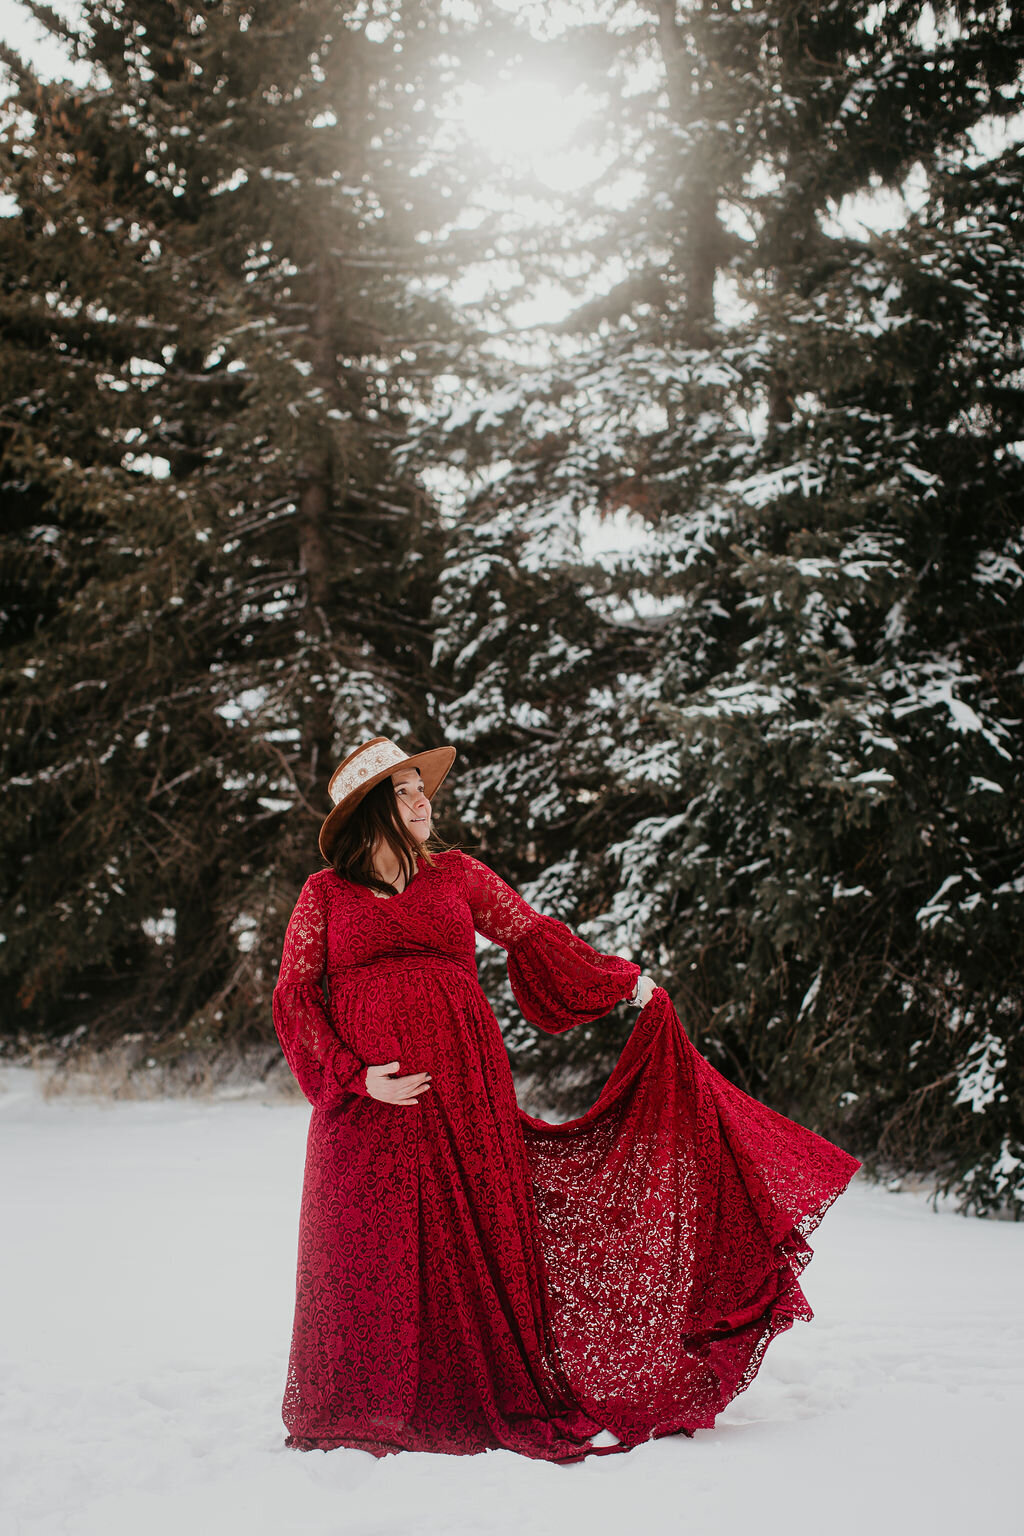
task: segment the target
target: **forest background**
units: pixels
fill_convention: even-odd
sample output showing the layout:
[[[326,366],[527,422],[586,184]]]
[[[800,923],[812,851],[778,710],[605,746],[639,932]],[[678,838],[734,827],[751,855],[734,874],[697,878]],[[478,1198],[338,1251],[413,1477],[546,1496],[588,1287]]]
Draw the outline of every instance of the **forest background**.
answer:
[[[1024,861],[1022,9],[1019,5],[595,1],[581,3],[90,0],[62,11],[6,1],[62,61],[44,71],[25,46],[0,48],[6,90],[0,141],[0,496],[2,504],[1,1041],[8,1058],[104,1066],[116,1092],[280,1077],[270,1006],[285,924],[314,854],[330,768],[361,739],[383,733],[413,750],[452,741],[460,756],[436,808],[439,828],[600,949],[636,957],[667,989],[707,1059],[743,1088],[852,1149],[873,1173],[922,1173],[977,1213],[1024,1216]],[[551,1041],[522,1024],[492,950],[481,970],[534,1112],[564,1114],[590,1100],[622,1046],[632,1015]]]

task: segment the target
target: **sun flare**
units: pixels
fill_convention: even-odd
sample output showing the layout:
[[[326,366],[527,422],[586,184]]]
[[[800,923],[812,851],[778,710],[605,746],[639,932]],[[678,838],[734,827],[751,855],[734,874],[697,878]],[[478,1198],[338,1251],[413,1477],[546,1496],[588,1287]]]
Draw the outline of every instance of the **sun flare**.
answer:
[[[476,141],[497,164],[517,169],[528,169],[553,189],[567,190],[584,184],[598,174],[601,162],[595,154],[571,143],[576,130],[594,108],[581,91],[565,92],[551,79],[507,83],[494,89],[474,85],[463,93],[456,115],[466,135]]]

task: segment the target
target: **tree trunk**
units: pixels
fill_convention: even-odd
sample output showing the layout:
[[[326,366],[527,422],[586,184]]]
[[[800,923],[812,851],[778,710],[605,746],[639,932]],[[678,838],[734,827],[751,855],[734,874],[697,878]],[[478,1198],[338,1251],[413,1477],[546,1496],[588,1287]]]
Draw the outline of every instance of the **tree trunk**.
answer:
[[[706,162],[706,150],[692,146],[681,161],[686,181],[685,197],[690,209],[685,225],[685,244],[680,263],[686,295],[687,331],[686,340],[692,347],[708,346],[715,318],[714,285],[719,256],[724,247],[724,236],[717,217],[718,189],[712,168]],[[654,0],[658,41],[666,72],[666,86],[675,122],[680,126],[687,126],[701,108],[699,87],[684,76],[687,54],[676,18],[674,0]]]
[[[298,463],[298,563],[305,590],[310,634],[326,648],[331,646],[332,636],[328,617],[333,567],[328,525],[333,490],[331,444],[325,427],[320,427],[318,435],[310,440]],[[315,297],[312,321],[312,381],[322,389],[328,402],[332,402],[338,391],[334,304],[329,258],[322,252],[316,259],[311,281]],[[315,796],[318,777],[328,768],[333,744],[333,726],[329,692],[324,686],[315,692],[303,729],[303,757],[308,776],[307,791]]]

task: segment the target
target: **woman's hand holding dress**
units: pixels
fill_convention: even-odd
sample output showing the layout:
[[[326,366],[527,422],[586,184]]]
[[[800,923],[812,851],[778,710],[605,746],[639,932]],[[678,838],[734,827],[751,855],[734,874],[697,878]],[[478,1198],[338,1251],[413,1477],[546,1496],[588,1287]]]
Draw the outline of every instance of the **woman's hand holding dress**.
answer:
[[[638,979],[635,993],[626,1001],[642,1010],[651,999],[658,984],[648,974],[642,974]]]

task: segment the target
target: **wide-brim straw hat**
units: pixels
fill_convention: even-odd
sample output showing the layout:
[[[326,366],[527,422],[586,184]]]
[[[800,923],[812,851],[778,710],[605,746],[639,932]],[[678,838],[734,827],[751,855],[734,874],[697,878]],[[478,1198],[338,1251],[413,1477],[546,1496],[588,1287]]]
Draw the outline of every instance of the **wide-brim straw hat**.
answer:
[[[448,745],[415,753],[407,753],[392,740],[381,736],[371,739],[353,750],[333,772],[327,789],[334,806],[322,825],[319,837],[320,850],[326,860],[331,861],[335,843],[343,826],[367,792],[381,780],[402,767],[416,767],[422,776],[426,797],[431,800],[446,776],[456,756],[456,748]]]

